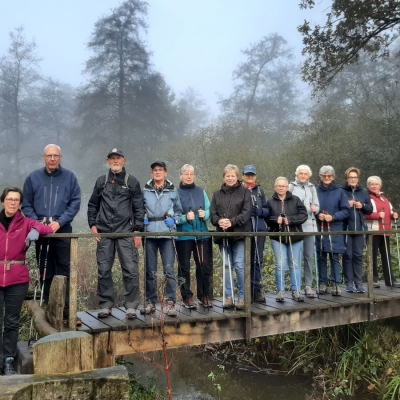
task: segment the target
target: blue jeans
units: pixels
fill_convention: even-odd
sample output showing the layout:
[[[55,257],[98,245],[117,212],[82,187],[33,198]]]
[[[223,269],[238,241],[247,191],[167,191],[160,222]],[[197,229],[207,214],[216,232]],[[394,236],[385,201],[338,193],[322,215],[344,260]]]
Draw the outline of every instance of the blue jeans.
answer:
[[[11,357],[15,358],[17,354],[17,348],[19,325],[21,310],[28,289],[29,283],[24,283],[0,288],[0,369],[3,368],[4,361],[7,357]]]
[[[327,285],[328,284],[327,261],[327,257],[329,253],[329,257],[331,265],[331,284],[339,284],[341,279],[340,270],[339,254],[337,253],[330,253],[323,252],[321,253],[318,252],[318,265],[319,279],[319,283]]]
[[[157,272],[158,250],[159,250],[161,256],[163,267],[163,273],[166,279],[165,290],[165,299],[168,300],[176,301],[176,279],[174,267],[175,259],[175,251],[172,239],[162,238],[157,239],[153,238],[147,238],[145,246],[146,258],[146,300],[152,302],[154,305],[157,301]]]
[[[271,244],[274,252],[276,269],[275,272],[277,291],[285,291],[285,273],[288,265],[290,272],[291,287],[294,292],[301,289],[301,261],[302,257],[303,241],[290,244],[281,243],[276,240],[271,240]]]
[[[233,296],[231,283],[229,269],[229,261],[234,272],[235,270],[237,279],[238,289],[238,297],[244,299],[244,240],[238,240],[232,241],[226,240],[226,244],[225,249],[223,243],[219,245],[222,257],[224,259],[224,250],[225,250],[225,294],[228,298]]]

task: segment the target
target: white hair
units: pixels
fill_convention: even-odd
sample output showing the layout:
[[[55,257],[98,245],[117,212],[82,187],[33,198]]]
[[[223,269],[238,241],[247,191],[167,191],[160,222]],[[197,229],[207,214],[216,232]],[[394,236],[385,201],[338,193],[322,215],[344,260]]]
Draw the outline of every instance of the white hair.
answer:
[[[374,181],[378,181],[381,187],[382,185],[382,181],[380,177],[378,176],[370,176],[369,178],[368,176],[367,183],[367,187],[369,187],[371,182]]]
[[[185,164],[181,167],[180,172],[180,173],[182,176],[184,172],[188,169],[195,171],[194,170],[194,166],[190,164]]]
[[[46,151],[50,148],[57,148],[59,151],[61,156],[61,150],[60,146],[59,146],[55,144],[49,144],[46,146],[45,147],[43,151],[43,155],[45,155]]]
[[[306,171],[309,175],[310,178],[312,176],[312,172],[309,166],[307,165],[299,165],[296,169],[295,174],[296,178],[298,174],[300,171]]]
[[[284,180],[288,183],[286,184],[289,184],[289,182],[287,178],[285,177],[279,176],[281,177],[276,178],[275,181],[274,186],[276,186],[278,181],[280,180]]]
[[[329,174],[335,177],[335,171],[333,167],[329,165],[325,165],[327,166],[322,166],[319,171],[319,176],[322,177],[322,175],[327,174]]]

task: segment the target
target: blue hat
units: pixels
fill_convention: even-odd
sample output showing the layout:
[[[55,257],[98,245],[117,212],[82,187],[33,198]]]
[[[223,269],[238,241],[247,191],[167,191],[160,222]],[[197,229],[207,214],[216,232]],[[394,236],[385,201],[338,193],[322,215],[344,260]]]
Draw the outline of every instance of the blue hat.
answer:
[[[123,154],[122,150],[115,148],[114,148],[108,153],[107,158],[108,158],[113,154],[115,154],[121,156],[125,158],[124,154]]]
[[[243,170],[243,174],[245,175],[251,173],[256,175],[257,173],[255,166],[251,165],[246,165]]]

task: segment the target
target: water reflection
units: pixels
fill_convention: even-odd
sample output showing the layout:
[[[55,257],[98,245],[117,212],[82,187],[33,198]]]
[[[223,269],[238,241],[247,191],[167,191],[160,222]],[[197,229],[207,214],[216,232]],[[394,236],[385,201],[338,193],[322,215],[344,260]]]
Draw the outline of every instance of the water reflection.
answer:
[[[304,400],[312,393],[311,379],[307,377],[270,375],[260,372],[256,372],[243,368],[226,364],[221,368],[221,363],[212,359],[208,355],[200,353],[194,349],[181,349],[169,351],[172,361],[172,383],[174,400],[210,400],[214,399],[233,400]],[[155,366],[143,361],[139,355],[124,357],[128,361],[133,362],[133,366],[128,367],[138,378],[141,383],[147,383],[150,378],[154,378],[157,387],[164,391],[166,387],[165,373]],[[162,354],[158,352],[146,354],[156,362],[163,364]],[[221,390],[219,396],[215,385],[221,385]],[[209,378],[210,373],[214,375],[214,379]]]

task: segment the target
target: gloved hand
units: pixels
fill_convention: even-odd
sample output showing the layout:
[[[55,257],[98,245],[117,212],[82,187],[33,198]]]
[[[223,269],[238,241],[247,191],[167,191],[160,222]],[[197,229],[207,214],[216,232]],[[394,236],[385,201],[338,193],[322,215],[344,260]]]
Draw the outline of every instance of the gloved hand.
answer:
[[[166,218],[164,222],[165,222],[165,223],[168,228],[172,228],[175,224],[175,220],[171,217],[167,217],[169,218]]]
[[[145,217],[143,221],[143,225],[146,226],[150,225],[149,224],[149,221],[147,217]]]
[[[254,207],[252,207],[251,210],[251,216],[261,216],[262,212],[262,208]]]
[[[26,248],[28,248],[32,243],[37,241],[39,238],[39,233],[36,229],[32,229],[28,234],[26,240]]]

